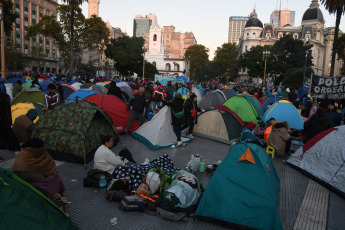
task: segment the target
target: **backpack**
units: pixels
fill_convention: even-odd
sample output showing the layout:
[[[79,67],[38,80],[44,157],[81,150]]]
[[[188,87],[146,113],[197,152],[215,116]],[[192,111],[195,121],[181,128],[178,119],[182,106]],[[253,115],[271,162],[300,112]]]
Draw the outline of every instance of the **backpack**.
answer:
[[[119,206],[119,210],[120,209],[127,211],[142,211],[146,208],[147,204],[147,201],[143,198],[137,194],[133,194],[135,195],[128,196],[124,196],[121,201]]]
[[[108,185],[111,180],[112,176],[107,172],[97,169],[92,169],[87,173],[87,177],[83,179],[83,186],[86,187],[93,187],[100,188],[99,185],[99,180],[101,175],[103,175],[106,177],[107,183]]]
[[[130,151],[125,147],[119,152],[119,156],[127,159],[128,161],[136,164],[136,161],[134,161],[133,157]]]

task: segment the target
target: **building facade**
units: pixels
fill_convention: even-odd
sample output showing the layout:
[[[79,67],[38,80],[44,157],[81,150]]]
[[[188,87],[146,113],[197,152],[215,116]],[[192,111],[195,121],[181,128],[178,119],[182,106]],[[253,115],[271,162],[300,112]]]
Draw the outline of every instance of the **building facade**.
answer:
[[[96,15],[98,18],[99,12],[99,8],[100,0],[88,0],[88,18],[91,18],[92,15]]]
[[[15,44],[18,50],[24,54],[26,60],[25,69],[29,71],[38,72],[47,72],[58,73],[62,71],[59,67],[57,44],[54,39],[40,35],[35,36],[30,38],[25,35],[28,27],[37,24],[41,20],[44,15],[48,15],[56,17],[57,14],[58,0],[13,0],[15,9],[15,12],[20,16],[15,20],[13,35]],[[43,57],[39,60],[33,57],[38,55]]]
[[[156,23],[151,25],[149,32],[145,36],[145,46],[147,50],[145,54],[145,59],[149,62],[156,66],[157,70],[161,74],[167,75],[172,74],[184,75],[187,71],[187,67],[184,55],[189,46],[196,44],[196,40],[193,33],[189,32],[185,33],[175,32],[175,26],[164,26],[163,28]]]
[[[233,43],[238,44],[239,42],[240,37],[242,36],[245,25],[249,18],[250,17],[240,16],[231,16],[229,19],[229,24],[228,39],[228,43]]]
[[[312,69],[316,75],[325,75],[329,74],[329,68],[332,49],[331,49],[333,42],[334,34],[334,30],[328,28],[326,29],[323,27],[325,22],[317,0],[312,0],[310,7],[305,12],[302,17],[301,26],[297,27],[287,25],[279,27],[271,23],[263,24],[257,17],[255,10],[251,13],[250,18],[246,24],[243,35],[240,40],[239,51],[242,54],[251,48],[258,45],[262,46],[267,45],[272,45],[283,36],[288,34],[292,35],[294,39],[300,39],[304,42],[308,42],[314,46],[311,48],[313,59],[313,64]],[[342,61],[336,60],[335,76],[337,76],[341,73],[339,71],[342,65]],[[248,78],[247,71],[245,68],[240,71],[240,75],[244,78]]]
[[[294,26],[295,22],[295,11],[291,11],[287,9],[283,10],[275,10],[271,13],[270,18],[270,23],[277,27],[281,27],[289,24],[290,26]]]
[[[141,37],[145,38],[146,35],[150,30],[151,25],[153,25],[157,24],[157,18],[155,14],[149,13],[151,14],[145,15],[147,16],[136,15],[133,21],[133,36],[136,37]]]

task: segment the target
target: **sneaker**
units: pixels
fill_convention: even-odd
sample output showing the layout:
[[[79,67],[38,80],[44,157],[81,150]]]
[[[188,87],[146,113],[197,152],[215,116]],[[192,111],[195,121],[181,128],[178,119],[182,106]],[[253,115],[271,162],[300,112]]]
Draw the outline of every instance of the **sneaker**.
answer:
[[[192,134],[189,134],[188,137],[190,138],[194,138]]]
[[[178,141],[176,147],[178,147],[182,145],[184,143],[182,141]]]

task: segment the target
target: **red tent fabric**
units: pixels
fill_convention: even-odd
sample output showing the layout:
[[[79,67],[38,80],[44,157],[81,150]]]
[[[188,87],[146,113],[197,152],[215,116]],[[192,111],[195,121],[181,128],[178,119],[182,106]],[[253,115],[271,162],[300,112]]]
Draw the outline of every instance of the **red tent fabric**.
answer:
[[[82,101],[84,102],[91,102],[97,105],[100,109],[108,114],[112,120],[114,125],[117,130],[118,133],[122,133],[126,127],[131,111],[126,111],[127,105],[122,101],[118,98],[112,95],[109,95],[98,94],[87,97]],[[135,120],[134,120],[131,127],[130,127],[129,131],[134,131],[139,128],[139,123]]]
[[[259,101],[261,105],[263,104],[266,99],[266,97],[264,96],[260,98]]]

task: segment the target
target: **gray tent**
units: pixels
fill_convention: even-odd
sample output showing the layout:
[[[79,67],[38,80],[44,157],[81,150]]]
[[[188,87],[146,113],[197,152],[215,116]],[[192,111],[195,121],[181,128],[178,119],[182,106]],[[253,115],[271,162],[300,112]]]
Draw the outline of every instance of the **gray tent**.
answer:
[[[218,90],[210,92],[209,93],[205,95],[199,103],[197,107],[202,108],[206,110],[211,110],[221,105],[226,101],[226,97],[225,96],[221,91]]]
[[[127,95],[129,97],[127,98],[131,98],[134,94],[134,90],[133,92],[132,88],[124,86],[120,86],[121,91]]]
[[[108,91],[104,86],[100,85],[94,85],[92,86],[92,90],[93,90],[99,93],[100,94],[107,94],[108,92]]]
[[[289,164],[301,170],[319,181],[336,192],[345,197],[345,142],[344,144],[345,136],[345,126],[338,126],[338,127],[330,129],[319,134],[307,142],[292,155],[288,160]]]
[[[232,96],[236,96],[228,89],[224,89],[226,88],[222,89],[222,91],[226,97],[226,100],[230,99]]]
[[[200,89],[199,89],[195,87],[192,88],[192,93],[194,93],[197,97],[197,101],[200,102],[202,100],[203,96],[203,94]]]

